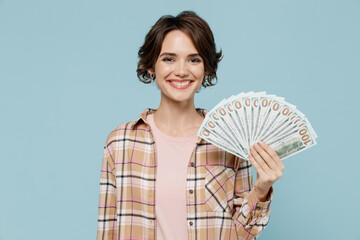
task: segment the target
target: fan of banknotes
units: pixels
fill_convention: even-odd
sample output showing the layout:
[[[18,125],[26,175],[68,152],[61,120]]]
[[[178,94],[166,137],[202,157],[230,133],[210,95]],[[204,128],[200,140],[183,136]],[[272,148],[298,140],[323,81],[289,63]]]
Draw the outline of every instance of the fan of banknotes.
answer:
[[[291,156],[315,145],[317,136],[310,123],[303,113],[296,109],[296,106],[286,102],[284,98],[273,95],[267,95],[266,92],[252,92],[242,93],[223,100],[208,112],[197,134],[197,135],[216,146],[243,159],[248,160],[249,148],[255,143],[262,141],[272,147],[281,159]]]

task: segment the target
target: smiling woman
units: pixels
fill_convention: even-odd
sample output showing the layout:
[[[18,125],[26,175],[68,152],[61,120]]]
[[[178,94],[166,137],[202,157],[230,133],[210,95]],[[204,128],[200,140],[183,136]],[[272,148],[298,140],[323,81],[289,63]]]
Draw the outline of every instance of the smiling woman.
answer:
[[[156,83],[161,93],[161,100],[158,109],[144,109],[137,120],[121,124],[109,134],[104,149],[101,176],[97,239],[251,239],[259,235],[266,226],[269,218],[272,193],[272,184],[278,179],[270,176],[268,170],[262,170],[253,188],[251,164],[217,147],[196,135],[208,110],[195,108],[194,97],[201,86],[206,87],[215,85],[217,67],[222,57],[222,51],[217,52],[213,35],[207,23],[195,13],[191,11],[185,11],[174,17],[167,14],[158,20],[146,36],[145,41],[139,52],[139,60],[137,74],[140,80],[145,83]],[[265,169],[273,169],[275,155],[268,145],[255,145],[254,156],[257,171],[259,166],[272,166]]]
[[[183,102],[185,104],[191,104],[194,100],[194,95],[201,86],[204,76],[204,67],[203,60],[197,52],[197,50],[190,37],[180,30],[173,30],[167,34],[163,42],[160,55],[155,64],[154,69],[148,69],[148,72],[156,75],[156,83],[161,92],[161,98],[162,100],[160,104],[165,104],[165,101]]]
[[[163,42],[168,33],[175,30],[179,30],[188,36],[196,50],[196,55],[191,57],[196,57],[198,56],[202,58],[204,66],[207,72],[207,76],[202,83],[203,87],[212,86],[216,84],[212,80],[217,78],[216,73],[218,65],[222,58],[222,51],[216,52],[216,47],[213,34],[207,22],[205,21],[193,12],[189,11],[184,11],[176,17],[169,15],[165,15],[158,20],[145,37],[145,41],[139,52],[139,60],[137,72],[139,79],[145,83],[151,83],[151,78],[148,69],[154,69],[154,64],[160,56],[160,52],[162,49]]]

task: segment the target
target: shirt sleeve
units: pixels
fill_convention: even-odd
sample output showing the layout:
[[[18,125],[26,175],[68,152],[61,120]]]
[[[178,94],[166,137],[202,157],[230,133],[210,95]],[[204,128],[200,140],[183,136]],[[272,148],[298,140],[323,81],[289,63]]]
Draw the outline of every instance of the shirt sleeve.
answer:
[[[249,240],[254,238],[260,235],[267,225],[269,219],[270,213],[270,204],[273,194],[273,188],[271,187],[266,201],[262,202],[257,198],[253,189],[253,176],[250,162],[242,159],[237,159],[240,161],[237,169],[235,182],[234,205],[234,209],[233,218],[239,236],[243,239]]]
[[[117,239],[117,229],[116,225],[117,221],[116,208],[116,187],[115,166],[111,150],[106,144],[104,150],[103,158],[101,167],[100,184],[99,204],[98,209],[98,219],[97,236],[97,240],[110,240]]]

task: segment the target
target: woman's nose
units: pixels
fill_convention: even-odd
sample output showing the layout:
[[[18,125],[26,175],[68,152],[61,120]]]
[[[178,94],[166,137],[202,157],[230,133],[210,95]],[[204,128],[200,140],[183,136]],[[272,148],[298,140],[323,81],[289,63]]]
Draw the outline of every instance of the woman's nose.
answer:
[[[186,76],[188,75],[188,71],[186,63],[182,61],[178,61],[177,65],[176,63],[175,75],[176,75],[181,77]]]

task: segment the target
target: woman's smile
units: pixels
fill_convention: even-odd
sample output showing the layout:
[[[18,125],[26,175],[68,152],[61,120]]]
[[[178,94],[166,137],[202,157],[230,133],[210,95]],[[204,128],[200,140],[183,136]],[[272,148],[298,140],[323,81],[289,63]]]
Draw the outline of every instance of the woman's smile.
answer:
[[[201,85],[204,77],[204,65],[203,61],[191,38],[185,33],[179,30],[173,30],[167,34],[163,41],[161,50],[158,58],[155,64],[155,69],[149,69],[149,72],[156,74],[156,83],[162,94],[162,101],[193,102],[195,93],[197,92]]]
[[[168,83],[173,87],[177,89],[185,89],[192,85],[193,81],[189,80],[168,80],[167,83]]]

